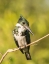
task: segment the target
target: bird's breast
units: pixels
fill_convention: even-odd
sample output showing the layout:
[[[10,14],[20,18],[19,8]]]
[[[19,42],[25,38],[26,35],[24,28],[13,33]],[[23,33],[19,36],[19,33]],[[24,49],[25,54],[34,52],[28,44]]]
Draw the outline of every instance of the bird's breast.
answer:
[[[20,41],[25,39],[25,36],[18,35],[14,34],[14,36],[17,41],[20,40]]]
[[[19,46],[22,46],[27,45],[27,44],[25,36],[22,36],[14,35],[15,38],[18,42]]]

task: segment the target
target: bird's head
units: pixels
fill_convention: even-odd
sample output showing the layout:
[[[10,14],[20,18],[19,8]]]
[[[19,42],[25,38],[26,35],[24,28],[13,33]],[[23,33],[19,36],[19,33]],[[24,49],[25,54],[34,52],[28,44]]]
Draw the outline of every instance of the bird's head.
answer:
[[[20,24],[27,30],[32,34],[33,34],[29,27],[29,22],[22,16],[21,15],[18,21],[19,25]]]

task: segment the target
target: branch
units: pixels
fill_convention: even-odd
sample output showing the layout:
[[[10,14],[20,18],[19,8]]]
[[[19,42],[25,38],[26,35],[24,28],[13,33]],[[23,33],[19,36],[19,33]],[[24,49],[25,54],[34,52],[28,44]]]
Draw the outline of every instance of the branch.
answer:
[[[6,55],[11,52],[14,52],[20,49],[21,48],[15,48],[13,49],[9,49],[5,52],[0,60],[0,64],[1,64]],[[36,43],[49,36],[49,34],[46,35],[39,39],[27,45],[26,44],[26,47],[32,45]],[[21,49],[25,47],[25,46],[22,46]]]

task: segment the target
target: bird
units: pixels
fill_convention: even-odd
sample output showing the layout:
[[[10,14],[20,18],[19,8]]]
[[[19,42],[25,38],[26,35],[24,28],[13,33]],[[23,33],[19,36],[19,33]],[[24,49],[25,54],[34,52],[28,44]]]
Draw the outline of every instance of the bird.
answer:
[[[14,40],[17,46],[18,47],[19,47],[21,52],[24,54],[25,54],[27,60],[31,60],[31,56],[29,51],[30,47],[31,46],[26,47],[26,45],[31,43],[30,34],[30,32],[33,36],[33,33],[30,28],[29,26],[29,22],[22,16],[20,16],[20,17],[14,28],[13,32]],[[24,48],[22,50],[21,47],[24,46]]]

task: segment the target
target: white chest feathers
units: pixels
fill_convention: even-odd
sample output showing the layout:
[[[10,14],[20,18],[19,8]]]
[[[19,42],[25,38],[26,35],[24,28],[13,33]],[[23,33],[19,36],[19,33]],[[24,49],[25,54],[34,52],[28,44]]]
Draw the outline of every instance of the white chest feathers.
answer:
[[[18,35],[14,34],[14,38],[15,38],[17,42],[18,40],[18,45],[21,46],[27,45],[26,39],[25,36]]]
[[[18,23],[17,22],[16,27],[18,27],[18,34],[16,34],[18,35],[14,34],[14,38],[18,41],[19,46],[22,46],[27,44],[26,41],[26,40],[25,36],[22,36],[22,32],[24,32],[26,30],[23,26]]]
[[[26,30],[21,24],[17,23],[16,26],[17,28],[18,26],[18,35],[21,35],[23,31],[24,32]]]

